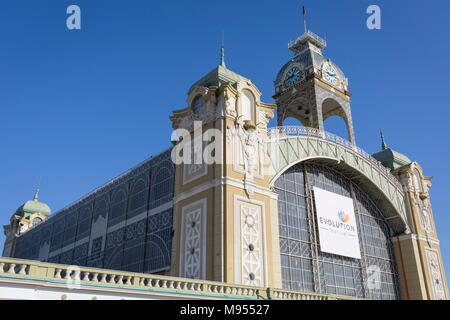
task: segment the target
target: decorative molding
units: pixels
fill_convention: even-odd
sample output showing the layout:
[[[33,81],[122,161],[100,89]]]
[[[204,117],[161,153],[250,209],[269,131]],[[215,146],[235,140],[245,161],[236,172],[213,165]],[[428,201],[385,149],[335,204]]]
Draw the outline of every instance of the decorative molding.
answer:
[[[400,241],[412,239],[418,241],[416,240],[426,241],[430,244],[439,245],[440,243],[441,242],[437,239],[431,237],[427,237],[412,233],[408,233],[410,234],[403,234],[398,236],[398,237]],[[391,241],[397,241],[397,238],[395,237],[391,239],[393,240]]]
[[[183,192],[174,197],[173,203],[176,204],[195,195],[210,189],[218,186],[225,185],[233,186],[238,188],[245,189],[244,181],[228,177],[222,177],[211,180],[205,182],[192,188],[188,191]],[[272,189],[259,186],[255,184],[254,188],[254,192],[259,194],[264,195],[276,200],[278,196],[276,192],[275,194]]]

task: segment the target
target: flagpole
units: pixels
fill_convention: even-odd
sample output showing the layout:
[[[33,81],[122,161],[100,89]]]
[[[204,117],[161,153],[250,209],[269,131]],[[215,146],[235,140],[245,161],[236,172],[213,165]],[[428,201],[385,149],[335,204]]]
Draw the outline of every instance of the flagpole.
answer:
[[[304,5],[303,7],[302,5],[303,9],[303,14],[304,26],[304,30],[306,34],[307,31],[306,23],[306,19],[305,15],[306,13]]]

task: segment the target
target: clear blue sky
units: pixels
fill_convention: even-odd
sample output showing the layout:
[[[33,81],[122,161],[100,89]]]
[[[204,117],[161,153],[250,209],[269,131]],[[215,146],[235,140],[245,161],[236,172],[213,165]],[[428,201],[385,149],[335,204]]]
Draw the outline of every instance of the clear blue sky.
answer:
[[[42,175],[40,199],[49,204],[54,212],[150,156],[170,146],[171,124],[168,118],[172,110],[184,108],[189,86],[218,64],[222,29],[225,33],[226,63],[230,69],[252,80],[263,94],[262,101],[273,102],[273,81],[279,69],[292,56],[286,44],[302,32],[301,4],[306,4],[309,29],[326,38],[329,47],[323,52],[342,69],[348,78],[352,99],[352,111],[357,144],[370,153],[380,150],[379,130],[383,129],[389,147],[405,154],[424,168],[424,175],[434,176],[431,199],[446,269],[450,272],[450,222],[448,192],[450,151],[448,147],[450,139],[448,120],[450,114],[449,61],[450,44],[448,40],[450,1],[310,0],[306,1],[230,0],[226,1],[206,0],[187,1],[111,0],[3,0],[0,4],[0,156],[0,222],[5,225],[16,208],[33,197],[36,185]],[[69,31],[66,27],[66,8],[72,4],[80,5],[82,13],[82,31]],[[382,11],[382,30],[372,31],[366,28],[366,8],[371,4],[378,4]],[[342,120],[330,119],[325,122],[325,129],[346,137]],[[4,236],[0,241],[2,249]]]

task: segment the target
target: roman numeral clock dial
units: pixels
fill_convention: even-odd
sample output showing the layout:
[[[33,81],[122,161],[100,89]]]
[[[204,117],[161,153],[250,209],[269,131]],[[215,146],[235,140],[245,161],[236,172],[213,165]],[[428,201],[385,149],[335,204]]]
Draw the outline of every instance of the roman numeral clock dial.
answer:
[[[300,78],[300,69],[297,67],[295,67],[291,69],[287,73],[285,81],[288,86],[295,84]]]

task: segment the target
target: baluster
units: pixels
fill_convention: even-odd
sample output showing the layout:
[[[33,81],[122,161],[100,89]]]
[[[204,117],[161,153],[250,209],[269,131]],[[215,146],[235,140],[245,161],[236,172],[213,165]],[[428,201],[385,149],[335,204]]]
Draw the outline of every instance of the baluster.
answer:
[[[58,267],[55,271],[55,278],[57,279],[61,279],[61,271],[63,271],[59,268]]]
[[[80,275],[81,271],[79,270],[74,270],[74,280],[76,281],[80,281]]]
[[[98,272],[94,272],[93,275],[92,282],[98,282],[98,277],[99,273]]]
[[[110,277],[109,281],[108,282],[108,283],[113,284],[117,283],[115,281],[115,275],[109,275]]]
[[[107,283],[106,280],[107,274],[106,273],[102,273],[101,275],[101,279],[100,282],[103,283]]]
[[[121,275],[118,276],[117,284],[119,285],[123,285],[123,276]]]
[[[26,269],[27,265],[26,264],[22,264],[20,267],[20,268],[19,274],[21,274],[25,275],[26,273]]]
[[[128,285],[132,286],[130,285],[132,285],[131,281],[132,277],[131,276],[127,276],[127,279],[125,284]]]
[[[70,277],[72,270],[70,269],[66,269],[66,273],[64,277],[65,281],[66,280],[70,279]]]
[[[0,262],[0,273],[4,273],[4,263],[2,262]]]
[[[91,281],[89,279],[90,272],[86,271],[84,271],[84,275],[82,279],[82,281],[87,281],[87,282]]]
[[[11,274],[15,274],[15,268],[16,264],[12,263],[10,265],[9,263],[9,268],[8,273]]]

